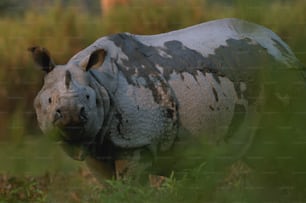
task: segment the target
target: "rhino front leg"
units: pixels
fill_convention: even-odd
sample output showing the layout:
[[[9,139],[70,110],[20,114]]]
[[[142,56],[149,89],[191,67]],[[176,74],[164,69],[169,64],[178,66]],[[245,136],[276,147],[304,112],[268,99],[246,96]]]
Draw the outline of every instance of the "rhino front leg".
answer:
[[[104,181],[108,179],[112,179],[115,175],[114,170],[115,172],[113,164],[99,160],[96,159],[89,156],[85,159],[85,160],[88,167],[93,174],[99,182],[103,183]]]
[[[153,158],[151,153],[149,149],[144,148],[138,149],[133,149],[126,151],[126,150],[118,153],[116,157],[115,164],[115,171],[116,179],[123,179],[130,178],[134,181],[143,183],[148,181],[149,180],[149,176],[150,170],[152,167],[153,162]]]

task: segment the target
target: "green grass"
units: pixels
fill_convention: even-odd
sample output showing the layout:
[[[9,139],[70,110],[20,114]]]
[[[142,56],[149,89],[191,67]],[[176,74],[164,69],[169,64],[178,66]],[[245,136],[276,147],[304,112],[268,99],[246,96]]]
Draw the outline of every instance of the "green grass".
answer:
[[[303,174],[304,164],[296,165],[295,172],[289,179],[298,182],[296,192],[285,187],[278,189],[282,193],[281,197],[268,188],[274,185],[268,181],[272,178],[260,180],[257,175],[258,171],[253,171],[251,166],[241,166],[240,162],[230,165],[215,173],[213,166],[205,162],[186,173],[183,177],[177,178],[176,172],[158,189],[129,182],[109,180],[107,188],[102,188],[88,173],[84,163],[71,160],[60,148],[57,144],[42,136],[38,129],[32,104],[34,96],[39,89],[42,81],[43,73],[35,67],[27,51],[27,47],[34,45],[41,45],[48,48],[57,64],[64,64],[74,54],[102,36],[118,32],[128,32],[140,34],[154,34],[177,29],[214,19],[229,17],[236,17],[246,19],[265,26],[271,29],[283,38],[289,45],[303,64],[306,64],[306,2],[302,0],[279,2],[281,1],[233,1],[234,5],[227,5],[219,3],[209,3],[202,0],[184,1],[156,1],[134,0],[132,4],[127,7],[117,7],[106,17],[97,16],[82,12],[76,7],[63,8],[58,4],[52,5],[42,12],[34,8],[26,11],[20,16],[14,17],[4,16],[0,17],[0,85],[0,198],[0,202],[122,202],[202,202],[206,201],[229,202],[258,202],[259,196],[264,201],[274,201],[278,198],[281,202],[298,201],[306,201],[301,193],[305,193],[306,188],[302,181],[306,179]],[[268,130],[256,140],[257,146],[250,149],[250,153],[245,162],[260,156],[266,156],[267,160],[265,164],[287,168],[286,163],[303,162],[306,149],[295,143],[304,143],[304,137],[294,138],[294,129],[304,130],[305,116],[301,113],[288,120],[282,120],[275,117],[267,117],[266,125],[278,124],[280,129],[274,136],[268,136],[273,132]],[[272,146],[264,143],[271,143],[271,139],[277,140],[281,143],[278,150],[283,152],[279,159],[273,159]],[[304,96],[292,108],[296,111],[304,109]],[[296,78],[290,75],[284,77],[287,82],[283,82],[284,87]],[[289,157],[287,152],[295,160],[291,162],[280,162],[281,158]],[[275,103],[267,104],[270,109],[274,109]],[[306,93],[296,91],[294,95],[303,95]],[[285,122],[289,122],[291,128],[284,127]],[[280,175],[273,179],[279,179]]]

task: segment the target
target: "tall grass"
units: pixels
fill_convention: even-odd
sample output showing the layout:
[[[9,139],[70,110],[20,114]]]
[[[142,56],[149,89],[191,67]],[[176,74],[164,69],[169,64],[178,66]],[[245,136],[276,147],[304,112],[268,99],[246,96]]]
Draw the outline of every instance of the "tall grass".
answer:
[[[202,0],[191,0],[175,1],[171,0],[161,1],[134,0],[128,6],[115,7],[110,14],[104,17],[84,13],[77,7],[63,7],[59,4],[55,4],[43,10],[35,8],[25,11],[21,17],[1,17],[0,22],[0,85],[0,148],[1,156],[0,172],[10,172],[22,174],[26,171],[33,174],[41,173],[48,169],[54,171],[59,169],[75,170],[76,166],[70,167],[74,161],[69,161],[59,151],[55,150],[56,146],[37,138],[41,135],[36,123],[34,110],[32,106],[33,99],[42,84],[43,73],[35,67],[27,51],[27,47],[35,45],[41,45],[49,49],[56,63],[65,64],[71,56],[100,37],[118,32],[128,32],[140,34],[154,34],[177,29],[214,19],[229,17],[237,17],[252,21],[270,28],[288,43],[302,63],[306,65],[306,2],[302,0],[290,1],[275,1],[271,3],[262,0],[259,5],[251,1],[244,1],[238,0],[231,4],[213,3]],[[177,182],[169,180],[168,185],[164,193],[158,193],[151,189],[128,188],[120,183],[113,183],[115,189],[102,192],[98,189],[94,198],[105,201],[105,198],[111,198],[108,202],[116,202],[126,199],[133,200],[129,193],[130,191],[140,202],[142,198],[148,198],[146,202],[165,201],[173,201],[182,202],[189,199],[195,202],[199,202],[211,194],[210,187],[215,177],[199,174],[196,169],[188,178]],[[242,191],[247,193],[251,190],[241,189],[242,183],[236,181],[234,189],[219,192],[218,201],[235,200],[248,201],[247,197],[240,194]],[[205,183],[206,193],[197,193],[193,195],[192,191],[202,191]],[[167,196],[172,186],[176,188],[171,194],[171,198]],[[73,184],[67,183],[68,187],[76,183],[72,180]]]

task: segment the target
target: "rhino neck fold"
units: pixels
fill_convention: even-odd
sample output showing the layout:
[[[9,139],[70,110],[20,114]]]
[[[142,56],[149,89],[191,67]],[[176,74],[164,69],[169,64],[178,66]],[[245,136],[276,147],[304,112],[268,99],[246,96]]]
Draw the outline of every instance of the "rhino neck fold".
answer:
[[[107,134],[111,122],[113,118],[114,112],[115,111],[113,101],[114,101],[111,92],[103,85],[102,81],[97,78],[93,72],[89,71],[91,77],[93,77],[95,85],[100,88],[96,91],[99,91],[100,95],[104,95],[103,98],[104,117],[102,125],[94,140],[93,145],[95,145],[91,151],[90,153],[93,157],[100,156],[99,150],[97,149],[100,145],[104,145],[105,140],[104,139]],[[104,91],[101,90],[106,90]]]

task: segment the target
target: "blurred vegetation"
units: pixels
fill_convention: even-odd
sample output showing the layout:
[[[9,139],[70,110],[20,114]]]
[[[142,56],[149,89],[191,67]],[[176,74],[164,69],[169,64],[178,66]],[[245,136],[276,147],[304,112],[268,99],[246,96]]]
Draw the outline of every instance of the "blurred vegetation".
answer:
[[[163,188],[155,189],[124,184],[123,182],[110,181],[111,188],[101,189],[98,184],[88,183],[82,179],[85,175],[80,173],[79,166],[83,170],[84,164],[71,160],[53,143],[43,138],[37,126],[34,110],[32,106],[33,100],[42,83],[43,73],[35,67],[27,51],[27,47],[35,45],[41,45],[48,48],[56,62],[60,64],[66,63],[70,57],[93,42],[99,37],[119,32],[129,32],[139,34],[155,34],[177,29],[215,19],[230,17],[242,18],[265,26],[271,29],[287,42],[302,63],[306,65],[306,2],[302,0],[276,0],[272,1],[246,0],[219,1],[199,0],[187,0],[177,1],[169,0],[159,1],[134,0],[128,5],[114,8],[108,15],[103,17],[97,12],[91,12],[90,7],[84,10],[82,4],[74,5],[60,1],[53,3],[45,3],[34,6],[26,1],[0,1],[0,30],[1,34],[0,43],[0,152],[0,173],[4,174],[0,179],[0,202],[13,201],[28,201],[49,202],[56,201],[87,202],[91,201],[116,202],[124,201],[131,202],[160,202],[201,202],[213,199],[222,202],[236,201],[249,202],[256,202],[261,186],[249,185],[249,179],[258,179],[251,176],[245,177],[250,168],[233,165],[235,173],[229,172],[227,168],[220,172],[226,177],[225,182],[218,186],[218,191],[214,191],[215,174],[202,175],[197,167],[185,177],[179,180],[172,177],[168,178]],[[298,125],[302,125],[306,117],[299,113],[297,119],[281,121],[270,114],[265,122],[279,122],[279,126],[285,123]],[[291,128],[282,128],[282,132],[269,138],[274,139],[283,139],[282,143],[291,143],[292,125]],[[280,145],[280,151],[294,151],[287,157],[304,157],[306,150],[295,150],[295,145],[286,146]],[[306,165],[302,162],[296,176],[292,181],[305,180],[302,176]],[[282,202],[292,200],[290,194],[293,189],[284,185],[283,192],[288,199],[284,198]],[[297,106],[293,106],[294,111],[304,110],[303,106],[305,97],[301,97]],[[251,149],[252,157],[264,156],[257,149]],[[261,152],[269,154],[270,145],[265,145]],[[295,196],[295,201],[305,201],[304,196]],[[301,182],[299,190],[306,192],[306,187]],[[295,80],[295,76],[289,75],[286,81]],[[295,95],[305,95],[305,92],[296,92]],[[4,187],[9,187],[13,190],[5,190]],[[266,164],[278,164],[272,161]],[[69,188],[67,192],[63,192],[64,188]],[[48,176],[43,175],[47,172],[51,172]],[[203,164],[203,168],[211,167]],[[269,131],[262,135],[269,135]],[[273,102],[270,107],[276,106]],[[284,153],[283,159],[287,158]]]

